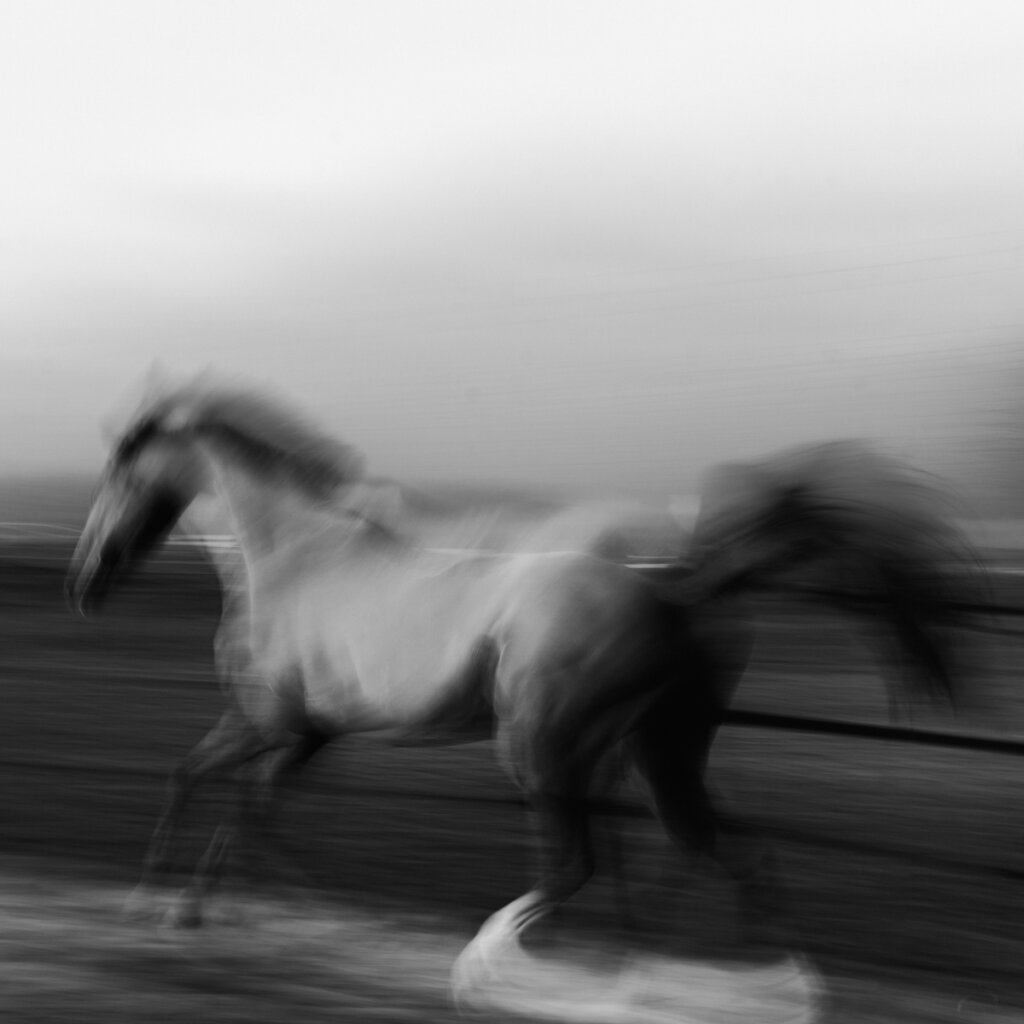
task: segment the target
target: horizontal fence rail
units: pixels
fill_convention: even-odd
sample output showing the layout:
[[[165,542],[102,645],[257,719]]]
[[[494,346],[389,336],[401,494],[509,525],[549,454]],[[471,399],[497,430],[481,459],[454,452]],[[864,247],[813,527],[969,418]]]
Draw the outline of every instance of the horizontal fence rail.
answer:
[[[816,717],[774,713],[735,708],[727,710],[725,720],[726,725],[854,737],[875,740],[883,740],[1018,756],[1024,755],[1024,740],[965,733]]]

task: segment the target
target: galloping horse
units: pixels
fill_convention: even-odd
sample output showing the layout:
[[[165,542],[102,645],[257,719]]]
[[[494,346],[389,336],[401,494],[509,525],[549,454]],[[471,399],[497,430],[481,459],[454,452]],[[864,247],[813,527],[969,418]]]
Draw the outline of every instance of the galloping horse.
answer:
[[[951,546],[927,507],[900,511],[899,523],[936,543],[908,546],[897,569],[882,563],[892,552],[886,541],[899,532],[880,509],[850,512],[838,494],[821,503],[810,488],[768,486],[746,513],[702,526],[694,574],[661,582],[587,552],[467,555],[429,550],[344,500],[361,479],[361,461],[353,452],[275,403],[239,389],[219,389],[200,382],[151,395],[116,441],[69,571],[68,594],[82,611],[96,608],[122,575],[154,549],[199,497],[215,501],[230,518],[242,557],[223,568],[227,593],[215,654],[228,705],[220,720],[174,772],[168,801],[146,859],[146,881],[165,867],[170,838],[197,782],[214,770],[238,769],[268,755],[298,765],[332,738],[366,732],[396,743],[456,742],[494,737],[500,761],[536,809],[544,856],[536,886],[493,916],[460,959],[460,983],[472,986],[494,953],[585,884],[593,870],[589,798],[604,757],[617,750],[641,772],[661,820],[674,839],[720,857],[740,883],[744,899],[755,905],[764,891],[759,878],[716,846],[716,819],[702,780],[707,751],[746,656],[749,629],[713,612],[744,584],[805,558],[849,554],[880,601],[879,614],[930,678],[948,690],[954,681],[930,626],[942,618],[921,581],[947,575]],[[200,900],[232,830],[209,850],[185,914],[198,920]]]

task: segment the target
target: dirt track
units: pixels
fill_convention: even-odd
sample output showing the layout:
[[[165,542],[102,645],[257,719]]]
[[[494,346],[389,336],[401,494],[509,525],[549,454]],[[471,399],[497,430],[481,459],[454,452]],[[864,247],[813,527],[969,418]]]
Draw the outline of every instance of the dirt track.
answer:
[[[6,639],[0,651],[5,711],[0,724],[5,781],[0,790],[4,897],[9,914],[0,936],[20,1003],[0,992],[0,1008],[11,1020],[81,1020],[81,977],[95,979],[96,1020],[166,1019],[251,1020],[355,1018],[448,1019],[443,990],[434,984],[388,1008],[384,982],[370,980],[344,1014],[336,996],[337,960],[323,977],[322,951],[276,938],[272,960],[286,947],[289,978],[309,968],[327,993],[322,1000],[274,973],[260,952],[258,976],[230,954],[230,940],[197,937],[205,959],[201,970],[175,939],[173,957],[139,924],[127,933],[112,915],[133,877],[158,807],[166,771],[216,717],[220,699],[210,673],[210,644],[219,602],[211,576],[195,566],[155,567],[97,622],[83,623],[66,612],[60,588],[63,565],[50,546],[0,558],[0,608]],[[836,998],[828,1020],[1024,1020],[1007,1008],[1024,1006],[1024,791],[1018,759],[858,740],[727,729],[716,747],[712,778],[737,813],[761,823],[777,838],[802,946],[826,972]],[[447,750],[397,751],[360,746],[328,751],[313,767],[284,819],[291,851],[332,900],[370,924],[384,913],[430,922],[422,947],[444,960],[490,911],[521,892],[529,871],[529,839],[523,814],[485,745]],[[884,711],[880,684],[857,636],[822,614],[775,609],[742,700],[745,706],[870,718]],[[680,954],[734,953],[731,890],[701,866],[675,869],[657,832],[639,817],[629,821],[632,897],[649,923],[646,938]],[[981,721],[1024,733],[1024,696],[1016,686],[1016,665],[1024,640],[987,638],[981,651],[975,690],[988,715]],[[599,931],[609,920],[612,893],[600,882],[565,912],[560,928]],[[199,807],[178,854],[188,864],[208,836],[218,798],[215,792]],[[885,1008],[905,988],[914,998],[893,1016]],[[83,939],[92,930],[105,936],[106,959]],[[64,948],[49,965],[66,983],[47,980],[48,948]],[[51,947],[62,921],[75,937]],[[331,956],[344,957],[344,943],[334,940]],[[433,980],[438,966],[427,956],[425,969]],[[156,991],[164,1016],[151,1014]]]

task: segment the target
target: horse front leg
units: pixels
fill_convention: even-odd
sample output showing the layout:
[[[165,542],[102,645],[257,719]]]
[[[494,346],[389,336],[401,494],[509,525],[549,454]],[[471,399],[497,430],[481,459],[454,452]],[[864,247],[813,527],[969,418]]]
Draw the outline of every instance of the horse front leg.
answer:
[[[277,813],[282,805],[282,791],[295,782],[303,768],[333,737],[315,730],[302,735],[291,745],[262,757],[252,765],[252,773],[245,781],[239,809],[238,832],[248,837],[243,849],[252,854],[253,863],[259,857],[265,867],[269,866],[275,880],[281,884],[293,895],[311,888],[310,880],[291,858],[278,832]]]
[[[294,779],[298,772],[332,737],[317,731],[311,731],[280,747],[260,752],[238,781],[239,792],[229,817],[219,825],[181,899],[177,913],[177,922],[184,925],[198,925],[202,918],[202,906],[222,877],[231,851],[240,845],[248,852],[259,852],[270,863],[275,875],[293,891],[309,888],[309,879],[281,853],[273,827],[272,814],[279,804],[279,792],[282,781]],[[247,836],[250,841],[239,844],[241,836]]]
[[[144,858],[142,876],[138,885],[127,901],[125,911],[131,915],[149,903],[168,872],[172,842],[196,786],[213,773],[239,766],[266,751],[278,746],[255,731],[237,708],[229,708],[217,723],[182,760],[169,777],[164,807]],[[197,905],[191,911],[179,916],[179,923],[194,925],[200,923],[201,916]],[[209,865],[223,860],[227,834],[214,841],[222,851],[217,857],[209,851]]]

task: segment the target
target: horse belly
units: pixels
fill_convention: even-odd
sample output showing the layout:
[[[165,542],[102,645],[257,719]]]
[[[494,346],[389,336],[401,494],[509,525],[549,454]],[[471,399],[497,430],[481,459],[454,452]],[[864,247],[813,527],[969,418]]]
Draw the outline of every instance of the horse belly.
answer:
[[[495,660],[487,655],[488,618],[486,581],[477,563],[435,566],[430,560],[422,566],[398,563],[375,565],[372,573],[340,575],[327,566],[317,573],[299,575],[260,602],[260,627],[252,630],[263,653],[260,660],[275,678],[284,680],[290,696],[300,701],[308,718],[318,728],[331,733],[378,731],[382,729],[434,731],[445,726],[461,731],[467,722],[484,721],[490,692],[487,668]]]
[[[302,674],[306,705],[311,718],[331,726],[331,731],[361,732],[391,730],[408,735],[402,742],[418,742],[414,737],[419,733],[424,741],[445,742],[444,735],[451,733],[453,738],[488,730],[490,707],[489,675],[493,663],[486,640],[465,638],[459,631],[445,631],[425,617],[418,622],[406,620],[401,630],[388,628],[386,613],[358,630],[338,631],[324,638],[318,649],[307,647]]]

